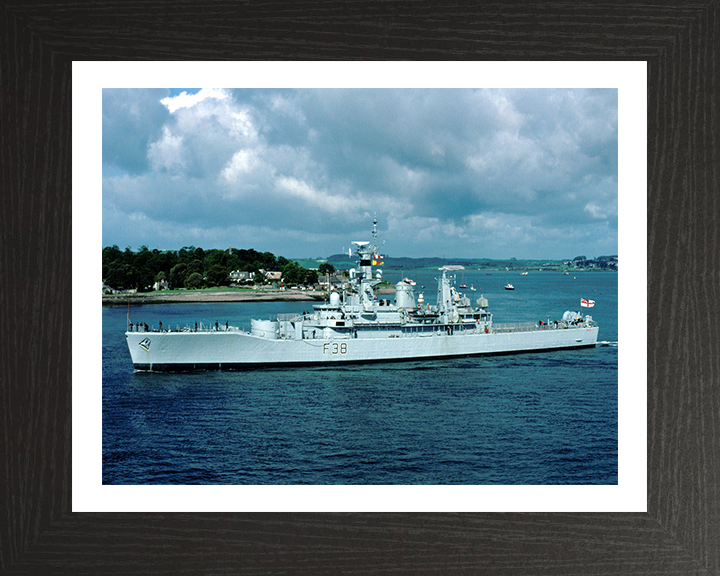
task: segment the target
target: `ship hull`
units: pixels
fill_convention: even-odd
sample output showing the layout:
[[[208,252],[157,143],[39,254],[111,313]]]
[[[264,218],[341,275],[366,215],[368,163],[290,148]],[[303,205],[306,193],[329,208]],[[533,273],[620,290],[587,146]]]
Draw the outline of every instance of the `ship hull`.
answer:
[[[508,332],[434,333],[421,336],[413,336],[317,339],[272,339],[237,330],[198,332],[126,332],[129,349],[135,370],[164,371],[220,370],[241,370],[264,367],[303,366],[438,359],[459,357],[506,354],[592,347],[597,343],[598,327],[594,326],[562,329],[543,329]]]

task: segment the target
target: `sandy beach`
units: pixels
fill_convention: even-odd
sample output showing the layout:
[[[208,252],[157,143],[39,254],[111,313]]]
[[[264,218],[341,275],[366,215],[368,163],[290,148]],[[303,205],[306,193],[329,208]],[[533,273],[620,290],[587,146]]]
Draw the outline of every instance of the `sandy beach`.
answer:
[[[226,291],[199,292],[171,291],[125,294],[102,295],[102,306],[124,306],[128,304],[157,304],[203,302],[241,302],[264,301],[324,301],[327,297],[326,292],[318,291],[279,290],[271,291],[239,291],[230,290]]]

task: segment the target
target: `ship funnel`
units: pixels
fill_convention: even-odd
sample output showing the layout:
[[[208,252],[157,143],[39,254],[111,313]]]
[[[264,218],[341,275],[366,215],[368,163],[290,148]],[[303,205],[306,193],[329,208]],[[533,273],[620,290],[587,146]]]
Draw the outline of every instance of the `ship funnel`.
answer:
[[[398,308],[413,309],[416,307],[413,287],[404,281],[401,281],[396,284],[396,304]]]

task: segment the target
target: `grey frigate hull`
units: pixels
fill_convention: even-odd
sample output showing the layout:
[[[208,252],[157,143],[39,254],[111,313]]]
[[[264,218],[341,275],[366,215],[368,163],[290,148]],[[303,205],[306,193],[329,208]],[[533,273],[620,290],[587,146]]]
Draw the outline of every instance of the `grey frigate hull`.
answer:
[[[391,335],[383,337],[319,339],[271,339],[238,330],[197,332],[127,332],[127,340],[135,369],[157,371],[222,370],[291,366],[309,366],[434,359],[593,347],[597,343],[598,327],[549,328],[487,333],[483,331],[437,332],[421,335]]]

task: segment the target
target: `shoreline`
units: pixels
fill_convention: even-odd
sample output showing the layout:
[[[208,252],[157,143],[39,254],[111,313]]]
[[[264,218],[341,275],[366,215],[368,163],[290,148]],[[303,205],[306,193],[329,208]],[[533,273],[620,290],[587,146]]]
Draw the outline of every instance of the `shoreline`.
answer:
[[[225,291],[203,292],[162,291],[158,292],[102,295],[102,306],[121,306],[147,304],[200,303],[279,301],[324,301],[328,299],[327,292],[317,291]]]

